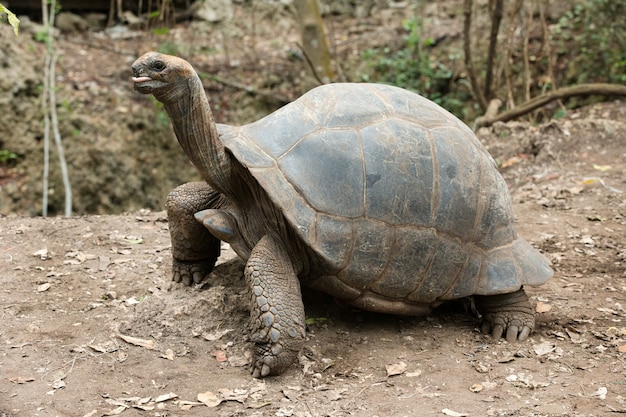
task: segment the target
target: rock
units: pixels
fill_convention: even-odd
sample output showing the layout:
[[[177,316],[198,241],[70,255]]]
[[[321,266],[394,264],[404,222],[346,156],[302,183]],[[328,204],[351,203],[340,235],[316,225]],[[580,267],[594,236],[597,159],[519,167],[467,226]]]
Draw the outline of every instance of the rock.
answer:
[[[122,19],[125,24],[131,29],[138,29],[145,23],[144,19],[138,17],[133,13],[130,11],[125,11],[122,15]]]
[[[86,13],[84,16],[90,31],[100,31],[105,29],[107,21],[107,15],[103,13],[99,13],[93,12],[95,13]]]
[[[82,32],[87,31],[89,26],[87,21],[79,15],[69,12],[61,12],[56,16],[55,25],[63,32]]]
[[[192,13],[194,18],[214,23],[232,18],[233,14],[231,0],[207,0],[205,1],[192,3]]]

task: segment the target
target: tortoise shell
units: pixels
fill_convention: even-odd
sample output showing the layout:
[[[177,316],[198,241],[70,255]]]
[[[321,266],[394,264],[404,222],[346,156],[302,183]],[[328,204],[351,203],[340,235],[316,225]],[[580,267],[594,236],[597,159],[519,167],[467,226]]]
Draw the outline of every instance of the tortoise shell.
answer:
[[[474,295],[510,293],[525,285],[541,285],[552,276],[549,262],[516,233],[508,189],[493,159],[468,127],[453,115],[429,100],[411,92],[388,85],[344,83],[321,86],[259,121],[240,127],[227,129],[221,137],[225,146],[259,183],[321,266],[307,284],[343,298],[353,299],[366,293],[411,304],[422,304]]]

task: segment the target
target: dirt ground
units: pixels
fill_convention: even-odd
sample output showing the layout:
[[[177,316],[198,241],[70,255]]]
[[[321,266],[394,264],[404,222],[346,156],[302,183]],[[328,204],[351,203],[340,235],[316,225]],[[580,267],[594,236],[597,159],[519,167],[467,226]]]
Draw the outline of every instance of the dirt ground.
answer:
[[[510,186],[520,232],[552,260],[556,276],[542,287],[527,289],[537,306],[538,327],[527,342],[511,344],[479,333],[479,320],[465,313],[460,303],[443,306],[427,318],[408,318],[367,313],[336,305],[329,297],[308,292],[304,295],[309,325],[305,347],[298,363],[281,376],[258,380],[249,376],[246,298],[241,275],[242,263],[227,250],[207,282],[193,289],[170,282],[171,253],[165,213],[144,211],[120,216],[90,216],[78,218],[0,218],[0,248],[2,305],[0,335],[0,417],[44,416],[388,416],[444,415],[451,416],[603,416],[626,412],[626,295],[626,180],[625,103],[615,102],[589,107],[537,128],[525,123],[502,124],[479,132],[480,137],[503,166],[502,172]]]
[[[208,280],[194,289],[171,283],[171,254],[166,213],[144,210],[125,215],[49,219],[0,215],[0,417],[191,416],[334,416],[611,416],[626,412],[626,103],[617,101],[568,112],[564,118],[539,126],[514,122],[479,130],[478,136],[498,160],[510,188],[519,232],[552,260],[556,276],[542,287],[527,289],[537,307],[537,329],[526,342],[512,344],[480,334],[480,320],[465,312],[462,302],[444,305],[428,317],[410,318],[368,313],[337,305],[331,298],[311,291],[304,294],[308,325],[306,345],[297,363],[282,376],[253,380],[248,371],[247,298],[241,275],[243,265],[228,248]],[[76,70],[65,75],[79,86],[94,84],[97,94],[83,86],[73,93],[87,102],[119,85],[121,101],[108,103],[105,110],[85,106],[85,114],[112,114],[125,120],[124,114],[153,106],[140,106],[125,97],[130,86],[129,62],[159,40],[130,38],[109,47],[109,41],[88,37],[84,44],[66,43],[62,64]],[[224,56],[217,41],[217,53],[197,62],[251,73],[273,62],[269,53],[250,57],[250,37],[242,35],[232,39],[229,65],[219,62]],[[218,121],[238,122],[229,111],[232,97],[216,100],[225,90],[212,90]],[[356,28],[375,39],[385,39],[372,29],[384,27],[380,21],[370,27]],[[268,51],[275,39],[269,36],[255,44],[256,51]],[[149,173],[154,160],[146,157],[136,169]],[[196,30],[196,47],[209,34]],[[356,44],[348,35],[339,48]],[[258,32],[254,20],[239,19]],[[437,24],[441,30],[454,30],[453,24]],[[240,52],[255,62],[238,61]],[[107,74],[98,79],[94,68]],[[182,32],[172,30],[172,40]],[[277,24],[274,31],[288,31]]]

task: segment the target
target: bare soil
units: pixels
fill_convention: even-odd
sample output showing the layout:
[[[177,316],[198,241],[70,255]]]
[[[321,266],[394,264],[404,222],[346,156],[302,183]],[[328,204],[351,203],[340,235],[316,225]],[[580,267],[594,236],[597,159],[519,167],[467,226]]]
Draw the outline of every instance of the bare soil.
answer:
[[[227,247],[216,270],[196,289],[170,282],[171,253],[165,213],[146,211],[120,216],[89,216],[77,218],[0,218],[0,251],[2,295],[0,361],[0,416],[33,416],[393,416],[440,415],[499,416],[600,416],[626,412],[626,295],[626,155],[625,128],[626,104],[617,102],[590,107],[538,128],[521,122],[480,130],[479,136],[504,167],[502,172],[510,185],[520,232],[553,261],[556,276],[542,287],[527,289],[537,306],[538,327],[527,342],[511,344],[479,333],[479,320],[464,312],[462,303],[445,305],[426,318],[397,317],[351,310],[318,293],[304,293],[309,324],[306,345],[299,362],[281,376],[256,381],[247,370],[249,351],[245,287],[241,278],[242,264]]]
[[[0,217],[0,417],[61,416],[368,416],[606,416],[626,413],[626,103],[617,101],[568,112],[564,118],[542,125],[514,122],[479,130],[478,135],[499,162],[513,198],[518,231],[552,260],[556,276],[542,287],[527,289],[537,307],[537,328],[527,342],[511,344],[479,333],[480,320],[466,311],[464,302],[445,304],[428,317],[416,318],[373,314],[338,305],[328,296],[307,291],[304,295],[308,322],[306,345],[297,363],[283,375],[257,381],[248,372],[249,355],[247,298],[241,274],[243,265],[226,246],[216,269],[201,286],[189,288],[171,282],[171,249],[165,212],[142,210],[123,215],[94,215],[71,218]],[[94,148],[77,147],[70,166],[76,179],[94,177],[96,186],[78,190],[77,195],[92,193],[96,213],[112,208],[158,207],[169,184],[195,175],[185,166],[169,130],[157,128],[155,106],[130,91],[129,63],[146,50],[166,47],[164,37],[131,34],[112,43],[108,38],[80,34],[61,39],[63,78],[73,88],[69,97],[76,119],[88,118],[80,127]],[[257,10],[255,14],[241,15],[214,31],[198,26],[172,29],[167,39],[187,48],[180,50],[209,74],[222,67],[235,81],[264,80],[254,87],[294,99],[294,85],[303,85],[302,63],[288,60],[288,46],[298,39],[294,24],[281,15],[274,26],[265,24],[277,14]],[[340,52],[387,44],[399,36],[387,28],[401,26],[400,9],[390,9],[374,18],[356,21],[337,15],[329,25]],[[238,123],[253,120],[268,107],[244,92],[214,82],[209,89],[220,122]],[[9,199],[30,206],[9,213],[35,213],[37,191],[38,178],[17,166],[2,174],[1,186],[15,185]],[[461,33],[449,20],[434,19],[436,29]],[[35,127],[22,130],[15,105],[14,137],[23,137]],[[33,109],[27,127],[39,123]],[[106,187],[121,195],[103,195]],[[148,198],[137,195],[149,189]]]

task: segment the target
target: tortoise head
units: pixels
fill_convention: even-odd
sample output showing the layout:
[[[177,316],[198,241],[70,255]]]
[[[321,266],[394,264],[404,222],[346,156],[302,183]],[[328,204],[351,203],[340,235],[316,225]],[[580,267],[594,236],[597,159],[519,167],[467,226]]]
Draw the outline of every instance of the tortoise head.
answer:
[[[137,59],[132,65],[134,89],[143,94],[153,94],[156,99],[166,104],[173,101],[190,92],[190,79],[197,76],[191,65],[186,61],[180,58],[155,52],[148,52]]]

